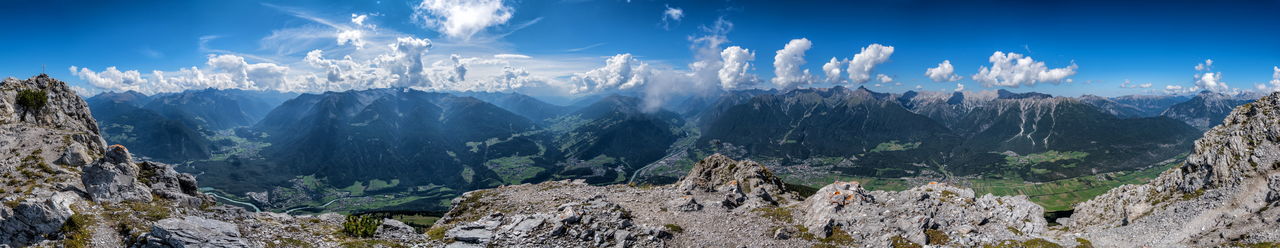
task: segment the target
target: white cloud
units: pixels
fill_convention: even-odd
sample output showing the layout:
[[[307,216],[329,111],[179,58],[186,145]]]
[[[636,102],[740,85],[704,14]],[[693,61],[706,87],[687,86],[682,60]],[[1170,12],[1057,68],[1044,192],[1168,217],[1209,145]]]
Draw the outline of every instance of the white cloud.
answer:
[[[726,34],[731,31],[733,27],[733,23],[723,18],[720,18],[710,26],[701,26],[700,29],[705,34],[701,36],[688,38],[691,43],[690,48],[694,53],[695,60],[687,66],[691,69],[696,84],[706,86],[716,86],[721,85],[719,74],[724,65],[722,54],[725,50],[720,47],[729,42]]]
[[[1273,78],[1270,82],[1271,86],[1272,91],[1280,91],[1280,66],[1273,66]]]
[[[243,57],[232,55],[219,55],[215,56],[211,55],[206,64],[216,72],[224,73],[230,77],[228,83],[220,86],[227,88],[264,89],[287,91],[291,89],[287,86],[285,77],[288,75],[289,68],[271,63],[257,63],[253,64],[247,63]]]
[[[1211,59],[1207,59],[1204,63],[1197,64],[1195,68],[1198,72],[1194,77],[1194,84],[1200,88],[1216,92],[1226,92],[1230,90],[1230,87],[1226,83],[1222,81],[1222,76],[1221,72],[1212,72],[1213,61]]]
[[[960,83],[957,83],[955,88],[954,91],[959,92],[964,90],[965,89],[965,85]]]
[[[848,63],[848,67],[847,71],[850,81],[854,83],[865,83],[871,79],[871,73],[876,66],[887,61],[894,51],[894,47],[890,46],[885,46],[878,44],[872,44],[867,47],[862,48],[860,53],[856,54]]]
[[[606,66],[583,73],[574,74],[570,79],[574,86],[570,93],[574,94],[585,93],[594,93],[612,90],[624,90],[636,87],[645,83],[644,77],[642,75],[647,68],[647,65],[635,59],[632,54],[618,54],[606,60]]]
[[[113,91],[125,91],[132,90],[149,94],[164,92],[174,92],[189,89],[215,88],[220,89],[236,88],[254,90],[266,90],[295,91],[294,85],[290,84],[288,67],[270,63],[247,63],[243,57],[235,55],[209,55],[205,69],[195,67],[183,68],[173,72],[154,71],[147,76],[134,70],[120,71],[114,67],[110,67],[100,72],[95,72],[87,68],[70,67],[72,74],[88,82],[97,89]]]
[[[755,58],[754,52],[737,46],[732,46],[722,50],[721,57],[723,58],[722,67],[719,71],[718,75],[721,87],[725,89],[735,89],[752,86],[759,81],[757,77],[749,72],[753,69],[751,63]]]
[[[1017,53],[996,51],[988,58],[992,64],[990,68],[984,66],[980,67],[979,72],[971,78],[987,87],[999,86],[1008,87],[1031,86],[1041,82],[1056,84],[1062,82],[1068,77],[1074,75],[1078,66],[1073,63],[1067,67],[1050,69],[1043,62],[1035,61],[1031,58]]]
[[[359,14],[359,15],[353,13],[352,15],[351,13],[351,22],[359,26],[363,26],[364,25],[364,21],[366,20],[368,16],[363,14]]]
[[[1132,80],[1127,79],[1121,83],[1120,87],[1123,88],[1148,88],[1152,87],[1153,83],[1147,83],[1137,84],[1132,82]]]
[[[925,88],[921,85],[916,85],[915,88],[917,90],[921,90]]]
[[[142,78],[141,74],[137,70],[121,71],[113,66],[107,68],[101,72],[95,72],[87,68],[79,68],[72,65],[69,69],[72,75],[78,76],[81,79],[87,81],[91,85],[98,88],[105,89],[123,91],[133,90],[141,92],[146,92],[142,87],[148,81]]]
[[[781,89],[787,89],[795,87],[802,84],[806,84],[812,81],[812,76],[807,69],[802,70],[801,67],[807,63],[804,58],[804,53],[812,47],[812,42],[805,38],[801,38],[792,40],[785,45],[783,49],[777,51],[774,60],[775,77],[771,81]]]
[[[1185,94],[1198,92],[1201,88],[1197,86],[1186,87],[1178,85],[1166,85],[1164,91],[1165,93],[1170,94]]]
[[[665,9],[663,12],[663,16],[661,20],[662,27],[669,30],[673,22],[677,24],[683,19],[684,15],[683,9],[679,8],[672,7],[669,5],[665,5]]]
[[[936,67],[926,69],[925,75],[935,82],[951,82],[956,81],[961,79],[961,77],[955,74],[955,69],[948,60],[945,60]]]
[[[464,40],[468,40],[478,33],[489,27],[504,24],[510,20],[515,12],[514,8],[505,5],[502,0],[424,0],[414,8],[413,20],[450,38]]]
[[[1207,71],[1212,67],[1213,61],[1210,59],[1205,59],[1207,60],[1203,63],[1198,64],[1193,68],[1198,71]]]
[[[342,30],[337,33],[337,41],[339,45],[343,45],[350,44],[358,48],[362,48],[366,45],[363,39],[364,34],[362,30],[354,29],[347,30]]]
[[[841,76],[842,72],[841,68],[842,68],[845,62],[833,57],[829,62],[825,63],[822,67],[827,81],[834,84],[841,83],[845,80]]]
[[[496,54],[492,56],[497,59],[531,59],[532,57],[527,55],[519,54]]]
[[[431,46],[430,40],[411,37],[399,37],[395,43],[389,44],[390,52],[377,56],[375,64],[382,68],[387,68],[393,76],[393,86],[402,87],[421,86],[428,81],[423,73],[425,67],[423,59],[425,54]]]
[[[886,83],[893,82],[893,78],[887,75],[883,74],[878,74],[877,76],[877,80],[881,83]]]

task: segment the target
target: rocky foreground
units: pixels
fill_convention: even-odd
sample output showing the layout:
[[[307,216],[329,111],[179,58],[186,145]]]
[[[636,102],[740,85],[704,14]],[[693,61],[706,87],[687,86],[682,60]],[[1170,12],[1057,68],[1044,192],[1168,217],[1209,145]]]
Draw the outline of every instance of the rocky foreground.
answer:
[[[333,214],[306,216],[248,212],[240,208],[220,205],[197,190],[195,177],[175,171],[167,164],[135,160],[124,146],[106,146],[84,102],[63,83],[42,75],[25,80],[7,79],[0,83],[0,152],[0,239],[0,247],[576,247],[1142,247],[1274,246],[1280,239],[1280,208],[1271,208],[1280,201],[1280,92],[1240,107],[1219,126],[1206,133],[1185,165],[1169,170],[1148,184],[1123,186],[1077,206],[1075,215],[1049,223],[1042,208],[1021,196],[976,196],[972,190],[935,182],[898,192],[864,190],[858,182],[835,182],[805,196],[790,188],[764,166],[751,161],[736,161],[717,154],[703,159],[677,184],[658,186],[591,186],[576,180],[517,185],[468,192],[453,201],[453,207],[432,229],[420,231],[394,220],[371,221]]]

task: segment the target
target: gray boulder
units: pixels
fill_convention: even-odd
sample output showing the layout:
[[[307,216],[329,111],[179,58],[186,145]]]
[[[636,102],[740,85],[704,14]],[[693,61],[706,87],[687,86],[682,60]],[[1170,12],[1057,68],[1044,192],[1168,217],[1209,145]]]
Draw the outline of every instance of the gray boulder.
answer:
[[[131,156],[125,147],[118,145],[112,145],[107,151],[102,158],[83,168],[82,180],[90,199],[96,202],[104,202],[115,203],[125,201],[150,201],[152,197],[151,190],[138,179],[140,168],[133,163]]]
[[[418,233],[414,228],[400,221],[392,219],[384,219],[375,232],[376,238],[403,241],[413,241],[422,239],[423,235]]]
[[[72,143],[55,163],[77,167],[84,166],[92,162],[92,159],[85,147],[79,143]]]
[[[60,192],[41,200],[29,200],[21,202],[14,207],[0,206],[0,246],[22,247],[30,245],[43,240],[50,235],[56,234],[63,225],[74,213],[70,206],[78,197],[74,193],[66,192]]]
[[[197,207],[207,201],[214,201],[203,194],[199,193],[197,182],[194,176],[186,173],[179,173],[173,169],[171,165],[153,162],[143,162],[138,164],[141,173],[140,177],[151,190],[151,193],[162,198],[173,200],[183,206],[190,207]]]
[[[251,247],[244,239],[235,224],[196,216],[187,216],[180,218],[171,218],[160,220],[153,226],[151,231],[142,237],[142,241],[136,247],[172,247],[176,248],[187,247]]]
[[[1043,208],[1027,200],[1025,196],[997,197],[989,195],[975,197],[972,190],[943,184],[933,183],[898,192],[878,191],[867,191],[856,182],[837,182],[820,189],[798,206],[806,212],[800,219],[802,225],[815,235],[822,237],[833,235],[838,231],[865,244],[876,247],[888,247],[892,239],[899,238],[919,244],[927,244],[926,231],[944,234],[951,237],[949,243],[929,245],[951,245],[965,247],[979,246],[985,242],[1001,240],[1023,240],[1048,230],[1046,220],[1042,217]]]

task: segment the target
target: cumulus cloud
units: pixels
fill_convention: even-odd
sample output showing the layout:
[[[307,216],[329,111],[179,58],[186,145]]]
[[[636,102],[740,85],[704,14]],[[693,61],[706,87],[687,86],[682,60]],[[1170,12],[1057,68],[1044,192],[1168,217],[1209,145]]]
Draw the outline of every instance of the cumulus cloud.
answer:
[[[505,5],[502,0],[425,0],[414,7],[413,20],[450,38],[464,40],[468,40],[476,34],[487,28],[507,23],[512,17],[514,13],[514,8]]]
[[[865,83],[871,79],[871,74],[876,66],[887,61],[894,51],[894,47],[877,44],[872,44],[867,47],[862,48],[860,53],[856,54],[848,63],[848,67],[847,71],[850,81],[854,83]]]
[[[887,75],[883,74],[878,74],[877,76],[877,80],[881,83],[886,83],[893,82],[893,78]]]
[[[806,38],[801,38],[792,40],[785,45],[783,49],[777,51],[774,60],[775,77],[771,81],[781,89],[789,89],[802,84],[806,84],[812,81],[812,77],[808,69],[801,70],[801,67],[807,63],[804,58],[804,53],[812,47],[812,43]]]
[[[722,50],[721,57],[723,58],[722,67],[719,71],[718,75],[722,89],[735,89],[752,86],[759,81],[757,77],[749,72],[753,69],[751,63],[755,58],[755,53],[747,49],[742,48],[738,46],[732,46]]]
[[[121,71],[114,66],[108,67],[104,70],[100,72],[95,72],[88,68],[79,68],[72,65],[69,69],[72,75],[76,76],[94,86],[102,89],[106,89],[124,91],[132,90],[142,92],[146,91],[142,87],[148,81],[142,78],[141,73],[135,70]]]
[[[964,90],[965,89],[965,85],[960,83],[957,83],[955,88],[954,91],[959,92]]]
[[[211,55],[206,64],[216,72],[225,73],[229,78],[229,84],[221,85],[225,88],[271,89],[284,90],[289,90],[284,80],[289,68],[271,63],[247,63],[243,57],[232,55]]]
[[[841,68],[842,68],[845,62],[833,57],[830,61],[824,64],[822,68],[826,77],[827,82],[835,84],[840,83],[844,81],[843,77],[841,76],[842,72]]]
[[[1056,84],[1075,74],[1078,66],[1073,63],[1067,67],[1050,69],[1043,62],[1035,61],[1030,57],[1017,53],[996,51],[989,58],[992,67],[982,66],[977,74],[973,75],[972,79],[988,87],[998,86],[1009,87],[1032,86],[1038,83],[1047,83]]]
[[[1198,71],[1194,78],[1194,84],[1200,88],[1216,92],[1225,92],[1230,90],[1230,88],[1226,83],[1222,81],[1222,76],[1221,72],[1212,72],[1213,61],[1211,59],[1207,59],[1204,63],[1197,64],[1194,68]]]
[[[87,68],[70,67],[72,74],[88,82],[97,89],[113,91],[127,91],[131,90],[150,94],[164,92],[172,92],[190,89],[214,88],[223,89],[234,88],[256,90],[294,91],[294,85],[290,84],[288,67],[270,63],[248,63],[240,55],[209,55],[205,69],[195,67],[183,68],[173,72],[154,71],[149,74],[142,74],[135,70],[121,71],[114,67],[109,67],[99,73]]]
[[[680,8],[672,7],[669,5],[665,5],[665,9],[663,12],[663,16],[661,22],[663,28],[669,30],[673,23],[677,24],[681,21],[684,16],[684,11]]]
[[[1273,66],[1273,79],[1269,81],[1269,85],[1265,83],[1260,83],[1255,85],[1256,89],[1263,92],[1272,91],[1280,91],[1280,66]]]
[[[961,77],[955,74],[955,69],[948,60],[945,60],[936,67],[926,69],[925,75],[935,82],[951,82],[956,81],[961,79]]]
[[[700,36],[688,38],[691,43],[690,48],[694,53],[695,61],[689,64],[692,73],[695,80],[694,83],[705,85],[721,85],[719,74],[724,65],[722,54],[724,51],[721,47],[728,42],[727,33],[731,31],[733,27],[733,23],[723,18],[720,18],[710,26],[701,26],[700,29],[704,34]]]
[[[1270,82],[1270,85],[1271,83],[1273,89],[1277,91],[1280,91],[1280,66],[1273,66],[1273,78]]]
[[[646,64],[635,59],[633,55],[627,53],[625,54],[618,54],[606,60],[605,66],[583,73],[579,73],[572,76],[570,80],[574,87],[569,92],[573,94],[586,93],[594,93],[612,90],[624,90],[634,88],[645,83],[643,73],[649,68]]]

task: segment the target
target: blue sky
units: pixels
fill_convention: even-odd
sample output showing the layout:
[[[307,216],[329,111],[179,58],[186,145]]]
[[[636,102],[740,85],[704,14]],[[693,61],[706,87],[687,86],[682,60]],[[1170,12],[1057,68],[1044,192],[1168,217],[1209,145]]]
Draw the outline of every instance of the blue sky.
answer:
[[[579,95],[617,91],[636,91],[660,97],[678,92],[727,89],[776,87],[774,55],[793,39],[806,38],[812,47],[801,52],[808,75],[790,87],[831,87],[822,67],[832,58],[849,61],[873,43],[893,48],[891,53],[864,52],[869,70],[853,73],[844,62],[836,79],[880,91],[899,92],[917,88],[950,92],[963,83],[965,90],[1006,89],[1068,95],[1165,94],[1171,86],[1224,91],[1271,90],[1280,85],[1276,67],[1280,65],[1280,1],[1097,1],[676,1],[620,0],[506,1],[493,0],[271,1],[54,1],[6,1],[0,11],[0,31],[8,37],[0,40],[0,74],[23,78],[36,74],[44,64],[50,74],[91,92],[132,89],[150,93],[209,87],[314,91],[410,86],[430,90],[473,90],[518,91],[538,95]],[[995,65],[988,61],[996,51],[1033,58],[1026,64]],[[925,75],[926,69],[938,66],[945,59],[954,67],[954,74],[937,83]],[[981,67],[1017,70],[1015,74],[991,72],[989,81],[974,80]],[[866,74],[869,80],[858,84],[849,74]],[[1195,68],[1211,58],[1211,66]],[[880,82],[881,73],[893,81]],[[680,16],[666,14],[679,9]]]

